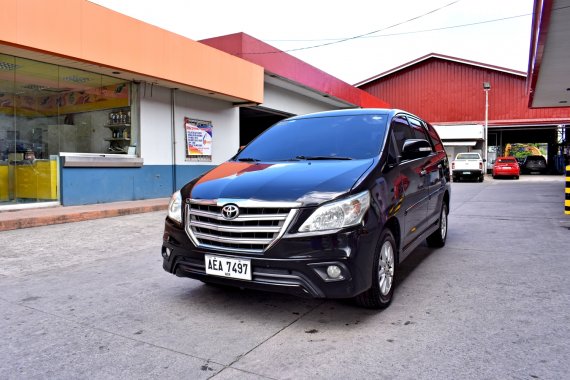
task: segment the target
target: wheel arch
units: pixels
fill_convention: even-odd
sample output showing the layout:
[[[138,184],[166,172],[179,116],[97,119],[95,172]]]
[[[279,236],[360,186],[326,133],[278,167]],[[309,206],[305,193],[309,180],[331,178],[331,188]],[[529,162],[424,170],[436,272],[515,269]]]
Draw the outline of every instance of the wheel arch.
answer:
[[[390,217],[392,218],[388,219],[384,225],[384,229],[390,230],[394,238],[396,245],[396,252],[397,258],[396,262],[399,262],[400,257],[401,243],[401,228],[400,223],[396,217]]]
[[[447,212],[449,215],[450,208],[449,210],[450,202],[450,194],[448,190],[446,190],[443,197],[443,201],[446,205],[447,207]]]

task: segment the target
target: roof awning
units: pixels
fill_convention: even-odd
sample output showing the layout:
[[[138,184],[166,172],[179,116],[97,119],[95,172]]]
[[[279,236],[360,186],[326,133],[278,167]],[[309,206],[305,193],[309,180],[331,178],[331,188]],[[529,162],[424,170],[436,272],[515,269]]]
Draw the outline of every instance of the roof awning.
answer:
[[[476,145],[476,141],[443,141],[443,145],[446,146],[474,146]]]

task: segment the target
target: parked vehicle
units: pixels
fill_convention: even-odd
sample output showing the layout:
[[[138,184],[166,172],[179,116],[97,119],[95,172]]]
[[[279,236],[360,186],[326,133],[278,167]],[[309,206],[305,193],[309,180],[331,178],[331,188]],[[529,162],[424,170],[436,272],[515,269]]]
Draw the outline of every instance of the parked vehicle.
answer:
[[[545,157],[541,155],[532,155],[526,157],[521,167],[521,172],[529,174],[530,173],[543,174],[547,172],[547,163]]]
[[[446,243],[450,194],[448,161],[443,145],[434,128],[414,115],[398,110],[376,109],[354,109],[297,116],[281,121],[263,133],[228,161],[190,182],[172,196],[166,221],[162,249],[163,269],[178,276],[189,277],[210,283],[273,291],[318,298],[354,298],[360,306],[383,309],[391,303],[399,264],[423,241],[434,247],[441,247]]]
[[[506,176],[514,178],[519,179],[520,172],[520,168],[517,160],[513,157],[498,157],[494,163],[493,168],[492,175],[494,179],[501,176]]]
[[[456,182],[466,178],[475,179],[480,182],[484,182],[484,168],[483,163],[485,162],[481,157],[480,153],[471,152],[467,153],[458,153],[455,159],[452,163],[452,173],[453,181]]]

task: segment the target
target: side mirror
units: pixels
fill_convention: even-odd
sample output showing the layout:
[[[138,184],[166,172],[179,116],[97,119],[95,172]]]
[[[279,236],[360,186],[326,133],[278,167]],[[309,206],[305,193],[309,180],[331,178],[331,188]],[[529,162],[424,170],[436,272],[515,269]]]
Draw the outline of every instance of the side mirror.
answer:
[[[403,160],[417,159],[418,158],[426,157],[432,153],[432,148],[430,144],[427,140],[421,139],[409,139],[404,142],[402,150],[401,156]]]
[[[240,153],[245,147],[245,145],[241,146],[238,148],[237,154],[238,153]]]

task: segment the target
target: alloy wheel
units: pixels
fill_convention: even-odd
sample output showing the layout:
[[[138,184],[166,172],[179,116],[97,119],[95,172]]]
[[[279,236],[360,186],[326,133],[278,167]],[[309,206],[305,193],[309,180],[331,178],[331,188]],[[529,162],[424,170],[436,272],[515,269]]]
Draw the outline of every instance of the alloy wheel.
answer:
[[[379,286],[381,294],[384,296],[388,295],[392,287],[394,275],[394,250],[392,245],[389,241],[385,241],[381,248],[380,255],[380,260],[378,270],[379,271],[378,276]]]

